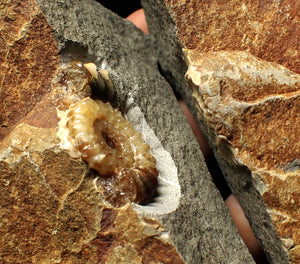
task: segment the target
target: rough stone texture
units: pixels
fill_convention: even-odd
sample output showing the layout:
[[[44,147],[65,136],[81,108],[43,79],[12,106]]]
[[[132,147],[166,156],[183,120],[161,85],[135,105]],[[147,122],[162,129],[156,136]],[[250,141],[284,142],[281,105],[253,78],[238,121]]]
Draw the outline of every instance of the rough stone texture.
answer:
[[[0,168],[0,263],[252,263],[252,259],[238,235],[229,214],[212,182],[200,151],[189,127],[181,113],[171,88],[157,70],[156,59],[150,40],[131,24],[105,9],[94,1],[6,1],[0,4],[1,32],[1,55],[0,59],[1,75],[0,105],[5,109],[1,109]],[[95,62],[99,67],[108,70],[116,88],[116,96],[112,104],[125,112],[138,108],[143,117],[138,122],[146,120],[141,129],[151,130],[161,146],[168,153],[175,165],[175,171],[171,170],[171,182],[166,184],[160,178],[160,185],[170,187],[160,191],[152,203],[142,206],[131,204],[118,208],[111,207],[102,198],[95,185],[96,173],[88,169],[87,164],[78,159],[72,159],[66,151],[62,149],[57,135],[59,118],[57,113],[66,111],[71,103],[90,95],[97,98],[100,92],[89,86],[87,76],[82,72],[73,68],[72,60],[86,62]],[[175,195],[171,196],[172,184],[177,188]]]
[[[0,116],[0,140],[15,127],[13,126],[21,120],[50,89],[50,82],[56,66],[58,62],[57,48],[55,42],[51,36],[51,29],[37,7],[34,2],[30,3],[17,1],[5,1],[1,3],[0,16],[0,28],[1,32],[0,39],[0,48],[1,52],[0,65],[0,80],[1,84],[0,97],[0,103],[1,107]],[[15,87],[21,87],[16,90]]]
[[[232,1],[155,1],[143,1],[150,31],[154,36],[154,41],[159,53],[161,70],[187,102],[210,141],[230,185],[243,207],[253,229],[264,248],[269,259],[273,263],[299,263],[299,214],[297,198],[299,194],[299,164],[300,150],[298,130],[300,119],[299,113],[300,77],[299,30],[300,26],[299,13],[300,7],[298,1]]]
[[[278,63],[296,72],[300,73],[300,56],[299,51],[300,47],[299,38],[300,31],[299,26],[299,2],[294,0],[272,1],[231,1],[229,2],[216,0],[192,1],[187,0],[179,1],[165,0],[166,4],[174,15],[178,29],[178,36],[184,47],[197,53],[204,52],[225,50],[230,51],[234,50],[247,51],[261,59]]]
[[[212,54],[208,53],[202,56],[194,56],[188,61],[191,63],[186,75],[193,90],[193,95],[199,107],[199,118],[205,122],[209,137],[224,159],[231,164],[245,165],[250,169],[256,188],[260,193],[267,207],[272,220],[282,240],[286,250],[290,252],[290,256],[294,263],[299,262],[299,226],[300,220],[298,198],[300,193],[299,178],[299,165],[300,149],[299,136],[297,132],[300,120],[300,80],[299,75],[277,64],[259,60],[248,53],[242,52],[217,52]]]

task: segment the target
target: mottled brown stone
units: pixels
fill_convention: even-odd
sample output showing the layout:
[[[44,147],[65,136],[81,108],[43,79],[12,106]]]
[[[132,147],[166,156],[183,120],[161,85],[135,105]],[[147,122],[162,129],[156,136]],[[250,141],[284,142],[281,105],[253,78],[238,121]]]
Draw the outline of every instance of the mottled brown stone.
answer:
[[[155,238],[147,238],[144,242],[141,248],[141,245],[138,249],[141,253],[142,258],[144,263],[165,263],[184,264],[183,260],[179,257],[177,251],[168,243],[162,241],[162,240]]]
[[[232,164],[246,165],[250,170],[254,178],[260,179],[257,187],[263,198],[278,233],[282,239],[287,251],[291,249],[290,254],[291,259],[297,259],[300,233],[299,228],[300,219],[298,202],[300,193],[299,171],[300,145],[300,140],[298,131],[300,122],[300,76],[277,64],[261,60],[248,53],[242,52],[230,52],[222,51],[195,55],[194,51],[186,51],[187,59],[189,66],[186,76],[193,90],[193,96],[198,106],[199,116],[206,125],[209,136],[224,158]]]
[[[239,152],[236,159],[241,157],[254,167],[269,169],[284,170],[285,166],[300,156],[299,134],[296,133],[300,120],[300,98],[299,94],[300,84],[300,79],[298,75],[277,64],[260,60],[245,52],[217,52],[194,56],[194,52],[186,52],[190,65],[187,76],[194,88],[193,95],[203,113],[203,117],[210,126],[209,130],[215,130],[211,135],[216,144],[221,144],[221,137],[225,136]],[[214,133],[218,135],[217,139]]]
[[[182,264],[184,263],[180,256],[166,236],[165,240],[159,237],[164,230],[160,223],[154,220],[141,219],[137,214],[127,206],[126,206],[120,210],[116,218],[114,225],[116,240],[118,244],[114,249],[112,255],[108,258],[107,263],[126,263],[129,261],[136,263],[174,263]],[[128,257],[128,251],[131,252]],[[119,253],[123,252],[123,256]]]
[[[0,260],[5,263],[129,263],[136,260],[150,259],[156,262],[172,260],[176,263],[183,263],[175,248],[167,238],[161,240],[160,235],[163,231],[162,225],[153,218],[146,221],[139,217],[129,204],[120,208],[107,208],[103,199],[94,182],[94,176],[88,172],[86,164],[78,159],[71,159],[67,152],[60,150],[55,128],[39,128],[22,123],[15,127],[13,131],[3,140],[0,146],[1,151],[0,162],[0,193],[1,208],[0,212],[2,227],[0,231]],[[161,250],[153,255],[153,251]]]
[[[276,1],[241,1],[237,0],[231,1],[208,0],[204,1],[182,0],[175,1],[169,0],[165,0],[166,5],[174,15],[178,31],[178,36],[184,47],[199,53],[224,50],[231,51],[237,50],[242,51],[247,51],[258,57],[268,61],[276,62],[300,74],[300,44],[299,40],[300,28],[300,20],[299,13],[300,5],[299,1],[292,0]]]
[[[54,100],[51,100],[47,95],[43,97],[23,119],[22,122],[31,125],[38,127],[45,128],[52,128],[56,127],[59,120],[59,119],[60,118],[56,117],[57,109],[57,105],[56,105]]]
[[[128,205],[118,209],[102,209],[101,230],[89,244],[84,245],[82,250],[78,253],[65,252],[63,255],[63,260],[59,263],[66,263],[71,259],[73,259],[74,263],[81,263],[77,262],[84,259],[88,263],[180,263],[180,264],[184,263],[172,244],[168,240],[168,238],[162,239],[159,237],[162,231],[159,223],[154,220],[146,222],[139,218],[136,212]]]
[[[12,128],[43,98],[43,96],[51,90],[51,80],[58,64],[58,50],[55,42],[52,36],[52,30],[36,4],[33,0],[26,1],[5,1],[0,6],[0,46],[1,44],[0,73],[1,86],[0,95],[0,103],[1,107],[0,116],[0,140],[13,129]]]
[[[64,153],[54,145],[58,143],[55,134],[55,129],[49,130],[41,129],[26,125],[21,124],[2,142],[1,151],[1,208],[0,212],[3,225],[1,229],[1,238],[0,259],[5,263],[38,263],[43,262],[47,263],[56,262],[60,258],[59,253],[64,247],[71,247],[66,241],[72,240],[72,247],[80,241],[80,237],[85,235],[85,229],[79,229],[80,233],[76,234],[72,225],[77,226],[80,225],[80,218],[77,211],[71,212],[67,210],[68,203],[65,199],[67,195],[65,193],[69,193],[73,192],[82,180],[85,174],[86,168],[80,161],[70,160],[69,155]],[[59,180],[56,188],[56,186],[51,177],[55,177],[64,181],[65,189],[62,188]],[[49,175],[50,171],[44,170],[49,166],[56,169],[60,167],[56,172]],[[67,239],[66,231],[71,229],[72,233],[71,238]],[[57,157],[60,157],[60,163],[52,163],[57,161]],[[72,174],[68,173],[70,166],[72,167]],[[48,151],[47,148],[52,144],[54,144]],[[72,219],[72,223],[70,226],[70,219]],[[14,151],[9,151],[10,147]],[[63,240],[65,244],[61,243]]]

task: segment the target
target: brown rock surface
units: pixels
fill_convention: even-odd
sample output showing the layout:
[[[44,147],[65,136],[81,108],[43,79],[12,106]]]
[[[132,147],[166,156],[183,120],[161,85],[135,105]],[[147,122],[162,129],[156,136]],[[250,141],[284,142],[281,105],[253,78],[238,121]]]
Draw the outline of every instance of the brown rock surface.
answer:
[[[178,30],[178,36],[184,47],[197,53],[224,50],[230,51],[234,50],[247,51],[262,59],[278,63],[300,74],[300,44],[299,40],[300,30],[300,20],[299,13],[300,5],[299,1],[292,0],[276,1],[240,1],[236,0],[228,2],[215,0],[198,1],[188,0],[178,1],[164,0],[165,3],[172,13],[175,19]]]
[[[300,261],[299,226],[300,220],[298,199],[300,192],[300,168],[299,164],[300,154],[299,131],[300,117],[300,16],[300,2],[291,0],[285,1],[232,1],[152,0],[143,2],[150,32],[155,36],[154,40],[158,51],[161,69],[174,88],[184,97],[211,142],[223,170],[233,191],[237,195],[256,234],[263,246],[271,263],[288,263],[288,257],[292,264]],[[281,239],[284,250],[289,254],[287,259],[273,228],[273,224]],[[270,225],[269,216],[272,221]]]
[[[298,130],[300,122],[300,76],[277,64],[260,60],[247,52],[218,52],[196,55],[187,51],[188,60],[190,64],[186,76],[193,90],[193,95],[199,108],[199,117],[206,124],[208,133],[211,140],[225,160],[232,164],[239,165],[246,165],[251,171],[252,175],[256,182],[256,187],[260,192],[280,236],[290,252],[290,256],[295,264],[299,260],[300,218],[299,209],[300,181],[299,167],[300,147]]]
[[[38,7],[34,1],[3,1],[0,6],[0,80],[1,84],[0,97],[0,103],[1,107],[0,116],[0,139],[7,135],[20,120],[30,112],[32,108],[36,105],[51,88],[50,83],[58,63],[58,50],[55,42],[51,35],[51,29]]]

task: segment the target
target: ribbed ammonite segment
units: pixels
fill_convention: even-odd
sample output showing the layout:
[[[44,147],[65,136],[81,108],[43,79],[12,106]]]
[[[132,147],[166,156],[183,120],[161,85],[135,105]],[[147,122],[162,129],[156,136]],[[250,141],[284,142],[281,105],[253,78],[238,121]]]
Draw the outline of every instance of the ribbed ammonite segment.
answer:
[[[96,101],[88,97],[71,106],[67,116],[66,127],[69,131],[68,135],[71,139],[74,149],[80,152],[81,158],[89,164],[89,167],[97,171],[100,176],[97,181],[99,189],[110,203],[117,205],[121,205],[129,201],[140,203],[144,203],[149,200],[154,193],[157,186],[157,180],[158,172],[155,165],[157,160],[150,154],[150,147],[143,142],[141,134],[135,131],[130,122],[126,120],[118,110],[113,108],[110,104],[99,101]]]

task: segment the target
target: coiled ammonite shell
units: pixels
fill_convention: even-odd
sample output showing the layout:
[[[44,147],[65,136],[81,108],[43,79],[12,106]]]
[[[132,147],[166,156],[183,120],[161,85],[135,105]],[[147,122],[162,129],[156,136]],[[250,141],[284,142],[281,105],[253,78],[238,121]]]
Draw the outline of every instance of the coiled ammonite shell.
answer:
[[[158,172],[155,165],[157,160],[150,154],[150,147],[143,142],[141,134],[135,131],[130,122],[123,118],[122,114],[108,103],[97,101],[88,97],[71,106],[67,118],[66,127],[69,131],[69,136],[72,140],[73,148],[80,152],[81,157],[89,164],[89,167],[97,171],[100,175],[98,182],[101,190],[109,201],[115,204],[121,204],[128,200],[138,203],[144,203],[148,201],[154,193],[158,184],[157,180]]]

